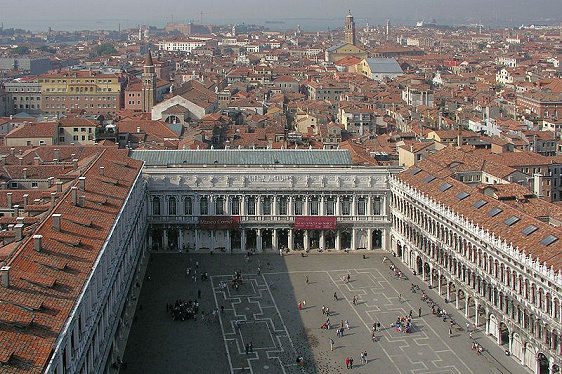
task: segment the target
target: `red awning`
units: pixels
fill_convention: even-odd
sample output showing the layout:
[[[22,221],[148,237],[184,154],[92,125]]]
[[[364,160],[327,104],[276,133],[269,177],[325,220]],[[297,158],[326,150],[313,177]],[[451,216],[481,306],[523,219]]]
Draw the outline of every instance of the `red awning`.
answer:
[[[294,229],[301,230],[336,230],[336,217],[326,216],[296,216],[295,219]]]

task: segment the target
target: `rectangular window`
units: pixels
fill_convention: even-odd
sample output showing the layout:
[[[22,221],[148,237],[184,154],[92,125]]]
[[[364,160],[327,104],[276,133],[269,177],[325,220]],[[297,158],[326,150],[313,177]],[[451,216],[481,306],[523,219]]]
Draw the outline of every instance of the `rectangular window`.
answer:
[[[318,215],[319,213],[319,202],[318,198],[315,197],[311,199],[310,204],[310,215]]]
[[[360,215],[366,215],[366,202],[365,198],[359,198],[357,202],[357,214]]]
[[[271,198],[269,197],[265,197],[263,203],[263,215],[271,215]]]
[[[335,213],[335,199],[333,198],[328,198],[326,204],[326,215],[334,215]]]
[[[224,199],[222,198],[217,198],[215,202],[215,213],[218,215],[223,215],[224,213]]]
[[[206,197],[202,197],[200,201],[200,214],[203,215],[208,215],[208,201]]]
[[[255,215],[256,213],[256,200],[254,196],[249,196],[247,202],[247,214],[250,215]]]
[[[279,214],[282,215],[287,215],[287,198],[285,197],[281,197],[279,200]]]
[[[295,209],[294,214],[297,215],[302,215],[303,213],[303,202],[302,198],[299,197],[295,199],[295,203],[294,205]]]
[[[351,211],[351,204],[350,199],[349,197],[345,197],[342,199],[341,206],[342,210],[341,211],[342,215],[350,215]]]
[[[373,198],[373,205],[372,214],[375,215],[380,215],[382,210],[382,201],[380,197],[378,196],[377,196]]]
[[[239,215],[240,213],[240,199],[237,197],[236,197],[232,199],[231,206],[231,215]]]

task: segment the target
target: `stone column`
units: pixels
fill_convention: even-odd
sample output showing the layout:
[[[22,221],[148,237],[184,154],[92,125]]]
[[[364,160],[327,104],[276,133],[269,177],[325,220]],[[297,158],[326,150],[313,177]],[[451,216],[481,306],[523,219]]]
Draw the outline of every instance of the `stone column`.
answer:
[[[356,249],[356,229],[354,228],[352,228],[351,233],[351,245],[350,243],[351,248],[349,249],[354,250]]]
[[[183,239],[184,233],[184,232],[183,228],[179,228],[178,231],[178,251],[182,251],[183,249],[184,237]]]
[[[247,196],[241,196],[239,200],[241,206],[240,207],[240,215],[242,216],[246,216],[247,214]]]
[[[341,249],[341,235],[340,230],[337,230],[336,232],[335,245],[335,249],[338,251],[342,250]]]
[[[303,200],[303,215],[307,216],[310,215],[309,202],[310,204],[310,196],[308,195],[304,195]]]
[[[325,208],[326,199],[325,195],[320,195],[319,197],[318,195],[319,207],[318,212],[320,216],[326,215],[326,206]]]
[[[278,241],[278,231],[277,229],[273,229],[272,232],[272,249],[276,252],[277,252],[279,248]]]
[[[231,201],[232,197],[230,195],[226,195],[224,198],[224,202],[225,206],[224,207],[224,211],[225,215],[230,216],[231,214]]]
[[[475,323],[477,327],[480,323],[479,310],[479,303],[477,299],[474,300],[475,304]],[[468,298],[467,299],[468,301]],[[468,314],[467,315],[468,317]]]
[[[200,247],[199,236],[199,229],[195,229],[194,231],[195,243],[195,250],[198,251],[199,251]]]
[[[337,216],[341,215],[341,202],[340,195],[336,195],[335,208],[335,215]]]
[[[164,229],[162,233],[162,242],[163,240],[162,246],[163,250],[167,250],[168,248],[168,233],[167,229]]]
[[[441,272],[442,271],[438,270],[438,290],[440,297],[442,293],[442,291]]]
[[[367,250],[372,250],[373,247],[372,242],[372,228],[368,228],[367,231]]]
[[[260,195],[257,195],[255,201],[255,210],[256,216],[262,216],[263,212],[263,197],[260,193]]]
[[[277,195],[273,195],[272,200],[272,207],[271,211],[273,216],[279,215],[278,214],[278,199]]]
[[[211,230],[211,241],[209,246],[209,250],[214,250],[216,243],[216,232],[215,230]]]
[[[231,234],[231,232],[230,230],[226,230],[226,244],[225,248],[228,253],[232,252]]]
[[[241,251],[244,252],[246,251],[246,229],[242,228],[241,231]]]
[[[468,318],[469,316],[469,311],[468,294],[465,293],[465,317]],[[476,322],[477,320],[476,315],[478,314],[475,314]],[[477,321],[476,324],[477,325],[478,325]]]
[[[309,230],[304,230],[303,240],[304,242],[304,249],[305,251],[309,251],[310,247],[309,232]]]
[[[263,229],[260,228],[256,229],[256,251],[259,252],[263,252],[262,234],[262,230]]]
[[[368,195],[367,200],[367,207],[366,212],[367,216],[371,216],[372,214],[372,195]]]
[[[289,216],[294,216],[294,196],[287,196],[287,211]]]
[[[356,216],[357,214],[357,204],[358,198],[357,200],[357,196],[355,193],[352,195],[351,204],[351,216]],[[353,240],[352,238],[352,242],[353,244]]]
[[[153,243],[152,230],[149,229],[147,234],[148,236],[148,246],[149,250],[152,250],[153,248]]]
[[[290,228],[289,230],[288,228],[288,249],[291,251],[295,250],[294,249],[294,230]]]
[[[325,232],[326,231],[322,230],[320,231],[319,246],[322,250],[324,250],[326,249],[325,240]]]

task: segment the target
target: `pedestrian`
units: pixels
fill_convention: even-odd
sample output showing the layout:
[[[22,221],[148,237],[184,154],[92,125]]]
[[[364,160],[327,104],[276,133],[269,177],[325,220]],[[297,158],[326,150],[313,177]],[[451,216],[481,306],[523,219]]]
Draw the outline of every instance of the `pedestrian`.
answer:
[[[376,331],[377,323],[375,322],[373,322],[372,329],[374,331]]]
[[[200,262],[196,261],[196,268],[199,268],[199,263]]]
[[[326,307],[325,312],[326,310],[326,316],[329,316],[330,315],[330,311],[329,307]]]
[[[326,309],[325,305],[322,305],[321,311],[322,309],[322,314],[325,315],[325,309]]]
[[[333,297],[334,301],[338,301],[338,297],[336,292],[334,292]]]
[[[303,300],[302,302],[303,310],[306,306],[306,300]]]
[[[421,318],[422,313],[421,306],[420,306],[418,310],[418,317]]]
[[[363,353],[364,361],[365,364],[369,363],[368,362],[367,356],[367,352],[366,349]]]
[[[412,317],[413,311],[410,309],[409,316],[410,320]]]
[[[348,271],[347,275],[346,280],[347,278],[347,283],[351,282],[350,281],[350,274]]]
[[[298,305],[298,310],[301,311],[302,309],[302,302],[299,302]]]
[[[257,274],[260,275],[261,273],[261,267],[258,266],[257,270]]]
[[[350,325],[348,320],[346,320],[345,323],[346,329],[350,330],[348,329],[350,329]]]
[[[381,331],[381,328],[380,330],[381,326],[380,322],[377,322],[377,330],[380,331]]]
[[[347,357],[345,359],[346,368],[349,369],[350,367],[349,368],[350,364],[350,359],[351,358]]]
[[[398,297],[399,302],[402,302],[402,297],[401,292]]]
[[[307,274],[306,277],[306,284],[309,284],[309,278]]]
[[[249,352],[249,345],[248,342],[245,346],[245,351],[247,355]]]
[[[249,344],[249,351],[252,352],[253,352],[253,345],[251,341]]]
[[[349,359],[349,368],[352,369],[353,369],[353,359],[351,356]]]
[[[199,300],[201,297],[201,291],[199,288],[197,293]]]
[[[468,322],[467,321],[466,326],[467,331],[470,331],[470,323]]]
[[[450,325],[448,331],[449,329],[449,337],[453,336],[452,335],[452,329]]]
[[[357,304],[357,296],[354,296],[352,302],[354,306]]]
[[[362,351],[360,354],[360,357],[361,363],[364,363],[364,355]]]
[[[330,347],[331,351],[333,351],[334,345],[334,341],[331,337],[330,340]]]
[[[372,342],[375,342],[376,340],[375,330],[373,330],[371,336]]]

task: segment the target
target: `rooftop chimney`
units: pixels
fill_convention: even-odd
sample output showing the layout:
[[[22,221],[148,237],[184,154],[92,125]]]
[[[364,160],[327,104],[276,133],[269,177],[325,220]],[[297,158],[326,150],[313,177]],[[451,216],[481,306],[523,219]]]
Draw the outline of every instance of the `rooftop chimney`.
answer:
[[[99,174],[102,176],[104,176],[104,171],[105,167],[101,166],[99,168]]]
[[[16,224],[14,227],[15,237],[15,241],[19,241],[22,240],[23,236],[23,229],[24,225],[22,224]]]
[[[86,197],[84,195],[80,195],[82,196],[79,196],[78,201],[78,205],[81,207],[85,207],[85,205]]]
[[[85,191],[85,183],[86,177],[82,176],[78,178],[79,182],[79,188],[81,191]]]
[[[1,280],[2,287],[9,288],[10,284],[9,271],[10,273],[10,266],[3,266],[0,268]]]
[[[29,194],[24,194],[23,197],[23,205],[25,208],[25,206],[29,205]]]
[[[52,206],[53,204],[54,206],[56,198],[56,194],[55,192],[51,192],[50,196],[51,202],[50,200]]]
[[[62,192],[62,188],[63,184],[62,181],[58,181],[56,184],[56,192],[60,193]]]
[[[10,149],[10,154],[13,155],[15,154],[15,149],[16,148],[12,147]]]
[[[7,204],[9,209],[11,209],[13,205],[13,199],[12,201],[13,195],[13,193],[11,192],[9,192],[5,195],[7,195]]]
[[[23,168],[23,179],[27,179],[27,168]]]
[[[14,217],[18,217],[19,215],[20,206],[19,205],[15,205],[13,206],[14,212]]]
[[[41,235],[33,235],[34,243],[34,247],[35,251],[40,252],[42,251],[42,240],[43,236]]]
[[[55,229],[57,231],[61,231],[61,214],[54,214],[52,215],[53,225],[53,229]]]
[[[74,185],[71,189],[72,199],[73,205],[75,205],[76,207],[78,200],[78,194],[77,196],[78,188],[75,186]]]
[[[60,159],[60,150],[58,149],[54,149],[54,152],[53,161],[58,162]]]
[[[47,178],[49,185],[50,188],[54,183],[55,178],[52,176],[51,176]]]
[[[141,127],[139,126],[137,126],[136,131],[137,133],[141,133]]]
[[[40,157],[36,156],[34,158],[33,165],[37,166],[40,165],[41,161]]]

